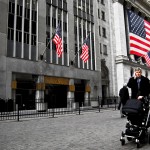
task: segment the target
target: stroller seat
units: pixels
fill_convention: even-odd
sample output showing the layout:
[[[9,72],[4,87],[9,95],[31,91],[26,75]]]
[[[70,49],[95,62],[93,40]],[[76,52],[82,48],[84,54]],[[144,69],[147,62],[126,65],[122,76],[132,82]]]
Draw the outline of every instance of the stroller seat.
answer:
[[[140,143],[142,143],[142,141],[148,134],[148,140],[150,144],[150,134],[148,132],[148,127],[150,127],[150,123],[149,118],[150,118],[149,107],[149,100],[145,98],[141,100],[133,99],[128,100],[126,104],[124,105],[122,109],[122,113],[127,116],[127,121],[126,128],[124,132],[122,132],[120,140],[122,145],[126,144],[125,143],[125,137],[126,137],[128,141],[133,140],[135,140],[138,149],[140,147]]]

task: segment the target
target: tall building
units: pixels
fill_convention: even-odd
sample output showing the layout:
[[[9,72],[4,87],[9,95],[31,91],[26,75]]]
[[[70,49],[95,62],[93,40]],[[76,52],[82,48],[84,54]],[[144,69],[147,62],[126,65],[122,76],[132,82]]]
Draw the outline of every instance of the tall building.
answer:
[[[148,20],[150,15],[148,11],[150,7],[149,3],[145,0],[141,1],[131,0],[133,1],[123,0],[56,0],[0,0],[0,10],[2,15],[0,17],[0,97],[6,99],[10,98],[13,99],[14,110],[17,102],[21,109],[24,105],[28,109],[39,109],[39,104],[42,109],[46,107],[50,108],[54,106],[57,108],[68,108],[75,107],[76,102],[80,102],[80,105],[87,106],[95,106],[98,104],[97,99],[99,96],[102,100],[104,105],[107,97],[111,97],[118,96],[118,92],[124,82],[127,82],[128,78],[133,75],[133,67],[140,66],[147,77],[149,74],[149,70],[142,58],[130,55],[129,42],[129,34],[127,16],[127,9],[132,9]],[[61,31],[62,47],[63,51],[61,56],[59,57],[56,51],[57,47],[52,40],[56,32],[58,25],[59,25]],[[85,62],[81,59],[82,47],[87,36],[89,37],[88,44],[88,49],[89,57],[87,62]]]
[[[113,32],[114,40],[113,38],[114,47],[113,51],[115,54],[115,64],[117,80],[117,92],[121,88],[124,82],[127,82],[130,77],[134,75],[134,70],[137,66],[142,68],[142,74],[150,79],[150,69],[147,65],[145,60],[144,57],[147,51],[149,51],[149,45],[148,47],[149,40],[146,36],[147,29],[145,28],[144,21],[150,22],[150,14],[149,10],[150,8],[150,4],[148,0],[142,0],[144,1],[136,0],[113,0],[113,5],[112,3],[113,9]]]

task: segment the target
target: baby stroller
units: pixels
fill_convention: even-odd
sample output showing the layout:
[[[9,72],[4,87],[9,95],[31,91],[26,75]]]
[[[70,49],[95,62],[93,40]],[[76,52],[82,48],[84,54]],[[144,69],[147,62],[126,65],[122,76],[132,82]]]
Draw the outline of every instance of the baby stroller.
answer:
[[[141,143],[143,143],[147,137],[149,143],[150,145],[150,132],[149,134],[148,129],[150,126],[150,116],[149,103],[149,99],[147,98],[143,98],[142,100],[132,99],[128,100],[127,103],[123,106],[122,110],[123,114],[127,116],[127,120],[126,127],[125,131],[122,131],[120,140],[122,145],[126,144],[125,143],[125,139],[126,137],[127,141],[134,141],[136,144],[138,149],[139,147],[140,149]]]

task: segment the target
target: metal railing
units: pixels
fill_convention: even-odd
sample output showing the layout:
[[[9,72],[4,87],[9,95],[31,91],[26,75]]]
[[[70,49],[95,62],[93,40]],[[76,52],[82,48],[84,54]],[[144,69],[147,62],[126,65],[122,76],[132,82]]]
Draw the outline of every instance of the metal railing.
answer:
[[[6,100],[0,99],[0,121],[7,120],[16,120],[18,121],[24,118],[28,118],[45,117],[55,117],[56,115],[73,114],[79,114],[83,113],[87,111],[96,111],[100,112],[101,110],[102,109],[113,108],[116,110],[118,103],[118,98],[111,97],[107,97],[105,100],[105,102],[102,106],[102,98],[98,97],[99,98],[92,98],[88,101],[92,104],[88,104],[90,105],[85,107],[84,102],[73,102],[75,103],[75,107],[63,108],[56,108],[55,106],[51,107],[48,107],[48,103],[32,102],[31,105],[35,104],[33,105],[35,106],[27,107],[24,105],[20,106],[19,104],[14,104],[12,99]],[[92,102],[96,103],[96,105],[94,105],[93,107]],[[31,108],[33,109],[30,109]]]

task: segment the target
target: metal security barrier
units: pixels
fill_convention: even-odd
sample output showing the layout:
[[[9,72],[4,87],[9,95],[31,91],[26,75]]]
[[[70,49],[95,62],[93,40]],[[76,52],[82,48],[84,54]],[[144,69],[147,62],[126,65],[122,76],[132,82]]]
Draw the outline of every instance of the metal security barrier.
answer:
[[[96,97],[98,98],[94,98],[88,99],[89,103],[89,105],[88,106],[83,103],[85,102],[74,102],[73,98],[69,100],[69,108],[57,108],[53,105],[54,106],[49,106],[47,102],[36,102],[36,100],[32,101],[28,101],[31,103],[19,104],[14,104],[14,101],[11,99],[0,99],[0,121],[7,120],[14,120],[19,121],[22,119],[27,118],[46,117],[50,117],[54,118],[56,115],[75,114],[79,114],[83,113],[87,111],[95,111],[99,112],[102,110],[100,109],[115,108],[115,111],[117,106],[116,106],[118,102],[117,97],[108,97],[106,100],[104,106],[106,107],[101,107],[102,98],[100,97]]]
[[[108,108],[113,106],[114,108],[115,106],[115,111],[117,109],[117,105],[119,102],[118,101],[118,97],[108,97],[107,100],[107,104]]]

